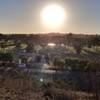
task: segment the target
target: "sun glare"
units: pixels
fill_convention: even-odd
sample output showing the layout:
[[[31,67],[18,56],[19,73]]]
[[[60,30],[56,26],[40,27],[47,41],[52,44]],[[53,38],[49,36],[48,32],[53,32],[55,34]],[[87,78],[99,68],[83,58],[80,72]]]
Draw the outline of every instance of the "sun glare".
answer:
[[[57,44],[54,43],[48,43],[48,46],[53,47]]]
[[[65,15],[66,15],[64,10],[61,6],[53,4],[51,5],[49,5],[43,9],[42,14],[42,20],[44,25],[48,27],[55,28],[62,26],[62,25],[65,20]]]

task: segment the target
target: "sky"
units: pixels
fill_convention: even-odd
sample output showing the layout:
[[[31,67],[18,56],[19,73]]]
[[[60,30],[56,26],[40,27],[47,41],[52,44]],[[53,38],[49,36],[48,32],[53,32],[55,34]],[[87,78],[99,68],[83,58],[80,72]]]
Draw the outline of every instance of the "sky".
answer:
[[[55,30],[55,32],[60,32],[64,33],[68,32],[79,33],[98,34],[100,33],[100,0],[0,0],[0,32],[3,33],[40,33],[53,32],[53,30],[52,29],[48,29],[41,24],[41,21],[40,14],[43,8],[48,5],[53,4],[57,4],[63,7],[65,10],[67,16],[67,20],[64,23],[63,27],[60,28]]]

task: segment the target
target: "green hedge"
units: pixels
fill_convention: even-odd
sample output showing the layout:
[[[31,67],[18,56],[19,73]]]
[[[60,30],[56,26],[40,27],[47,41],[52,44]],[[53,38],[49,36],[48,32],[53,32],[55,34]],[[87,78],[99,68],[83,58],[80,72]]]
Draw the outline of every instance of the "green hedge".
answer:
[[[100,62],[96,61],[82,60],[81,60],[77,58],[66,58],[65,61],[65,66],[68,67],[69,67],[74,70],[100,70]]]
[[[0,53],[0,61],[5,61],[3,62],[7,61],[12,62],[13,58],[13,57],[12,53]]]

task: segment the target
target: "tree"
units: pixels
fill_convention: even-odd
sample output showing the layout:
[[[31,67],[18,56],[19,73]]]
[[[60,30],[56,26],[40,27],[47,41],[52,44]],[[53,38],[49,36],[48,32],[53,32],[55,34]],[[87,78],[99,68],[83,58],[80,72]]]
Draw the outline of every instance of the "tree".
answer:
[[[64,68],[65,64],[64,60],[62,59],[55,58],[54,62],[53,63],[56,69],[61,69],[62,70]]]
[[[96,35],[95,36],[92,41],[94,46],[100,46],[100,36]]]
[[[29,52],[33,52],[34,48],[34,44],[30,42],[27,43],[26,51]]]
[[[71,33],[69,33],[66,38],[66,39],[68,46],[70,46],[72,42],[73,38],[73,34]]]
[[[100,46],[100,36],[98,35],[94,35],[96,36],[90,37],[90,39],[88,41],[88,45],[89,47],[96,46],[94,47]]]
[[[74,44],[74,49],[75,49],[77,54],[80,54],[82,50],[82,46],[79,44],[75,45]]]

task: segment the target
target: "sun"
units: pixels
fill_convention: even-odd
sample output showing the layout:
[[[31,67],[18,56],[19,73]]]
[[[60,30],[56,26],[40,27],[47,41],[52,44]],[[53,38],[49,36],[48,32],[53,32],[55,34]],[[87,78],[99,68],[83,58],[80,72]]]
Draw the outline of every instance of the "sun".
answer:
[[[52,28],[57,28],[61,26],[62,26],[63,22],[64,24],[65,18],[65,14],[66,16],[64,8],[59,5],[53,4],[51,5],[49,5],[44,8],[41,15],[42,15],[42,21],[45,26]]]

